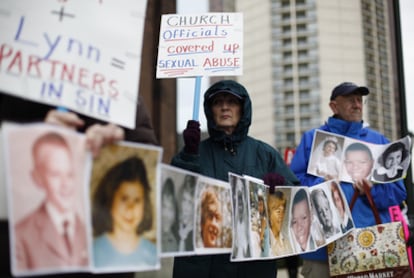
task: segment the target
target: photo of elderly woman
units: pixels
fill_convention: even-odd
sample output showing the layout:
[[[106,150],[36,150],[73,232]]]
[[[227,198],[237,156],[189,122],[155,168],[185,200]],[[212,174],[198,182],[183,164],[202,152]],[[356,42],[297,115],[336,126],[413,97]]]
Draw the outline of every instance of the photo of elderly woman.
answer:
[[[230,253],[232,245],[232,214],[233,214],[231,198],[231,191],[228,183],[223,182],[207,178],[202,178],[197,186],[196,193],[195,239],[196,247],[196,251],[202,253]]]

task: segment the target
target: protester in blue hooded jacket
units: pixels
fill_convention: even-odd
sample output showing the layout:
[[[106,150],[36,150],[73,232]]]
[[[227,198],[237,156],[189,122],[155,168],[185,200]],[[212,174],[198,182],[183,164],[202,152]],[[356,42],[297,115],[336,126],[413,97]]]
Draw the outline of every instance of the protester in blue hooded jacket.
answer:
[[[325,124],[319,127],[320,130],[329,132],[375,144],[386,144],[390,142],[385,136],[376,131],[364,126],[362,118],[363,112],[363,97],[369,94],[368,87],[360,86],[350,82],[345,82],[336,86],[332,92],[329,105],[334,114]],[[375,203],[379,211],[382,223],[391,222],[388,210],[388,206],[398,205],[406,199],[406,190],[402,181],[384,184],[373,184],[365,178],[365,179],[356,180],[351,183],[341,182],[340,185],[346,196],[348,204],[349,203],[356,189],[360,194],[352,210],[352,216],[356,227],[364,227],[376,224],[373,214],[363,190],[364,184],[369,186],[372,195]],[[307,174],[307,168],[311,152],[315,128],[304,133],[293,158],[290,167],[299,179],[302,185],[311,186],[320,184],[330,177],[323,178]],[[314,252],[301,255],[303,260],[302,275],[306,278],[310,278],[315,277],[320,278],[329,277],[329,268],[326,248],[322,248]]]
[[[183,133],[185,145],[182,151],[173,158],[172,164],[219,180],[228,181],[228,173],[230,172],[241,175],[247,175],[265,180],[266,184],[273,186],[281,183],[277,181],[284,180],[285,185],[293,185],[299,181],[286,165],[278,152],[268,144],[248,136],[248,130],[251,123],[252,110],[250,98],[245,88],[240,84],[231,80],[224,80],[214,84],[204,93],[204,110],[207,121],[209,137],[200,143],[200,126],[198,122],[193,120],[189,121]],[[173,278],[192,277],[204,278],[211,277],[255,277],[274,278],[277,273],[276,260],[264,260],[244,262],[231,262],[229,254],[218,254],[216,255],[203,255],[187,257],[176,257],[174,263]]]

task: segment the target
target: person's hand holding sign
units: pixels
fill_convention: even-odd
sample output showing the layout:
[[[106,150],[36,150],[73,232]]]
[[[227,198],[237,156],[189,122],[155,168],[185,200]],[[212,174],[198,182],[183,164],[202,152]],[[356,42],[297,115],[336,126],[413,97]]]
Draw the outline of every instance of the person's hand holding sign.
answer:
[[[75,130],[80,127],[84,126],[84,122],[76,113],[68,111],[66,111],[62,109],[53,109],[48,112],[45,118],[45,122],[48,123],[55,124],[67,127]]]
[[[264,184],[268,185],[269,187],[269,191],[270,193],[274,193],[276,185],[277,186],[281,186],[285,185],[285,178],[281,175],[277,173],[272,172],[265,174],[265,176],[263,178]]]
[[[85,130],[87,148],[91,151],[94,157],[97,157],[102,147],[106,145],[111,144],[124,139],[125,135],[124,130],[120,127],[116,125],[110,123],[106,124],[100,124],[96,123],[89,127]],[[68,111],[64,111],[58,109],[54,110],[50,110],[46,116],[45,122],[59,125],[67,127],[75,130],[84,126],[84,121],[75,113]]]
[[[201,135],[200,127],[200,123],[197,121],[193,120],[189,120],[187,123],[187,127],[186,128],[183,132],[183,136],[185,145],[184,150],[186,153],[193,154],[198,154],[198,149],[200,142]]]

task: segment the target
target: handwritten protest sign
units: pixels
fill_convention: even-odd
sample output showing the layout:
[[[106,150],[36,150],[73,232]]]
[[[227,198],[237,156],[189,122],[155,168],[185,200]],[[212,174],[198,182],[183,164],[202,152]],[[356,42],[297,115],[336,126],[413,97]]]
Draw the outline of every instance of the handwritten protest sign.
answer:
[[[192,76],[219,76],[242,75],[243,50],[242,46],[243,34],[243,17],[241,13],[206,13],[204,14],[190,15],[170,14],[162,16],[159,42],[159,46],[157,70],[157,78],[191,77]]]
[[[144,20],[147,1],[135,1],[131,0],[111,1],[93,0],[89,1],[75,0],[62,1],[50,0],[1,0],[0,8],[0,91],[9,94],[48,104],[65,107],[83,114],[129,127],[134,127],[140,70]]]

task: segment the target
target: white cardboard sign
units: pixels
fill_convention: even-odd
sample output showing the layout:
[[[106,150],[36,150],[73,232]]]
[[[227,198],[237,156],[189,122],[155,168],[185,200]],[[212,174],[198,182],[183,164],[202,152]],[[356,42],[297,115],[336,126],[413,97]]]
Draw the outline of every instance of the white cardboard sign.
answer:
[[[191,77],[192,76],[218,76],[241,75],[243,66],[243,15],[240,13],[206,13],[204,14],[183,15],[179,14],[167,14],[162,16],[161,23],[157,69],[157,78]]]
[[[0,92],[26,98],[34,101],[63,107],[86,115],[132,128],[135,124],[136,105],[138,94],[144,20],[147,1],[122,0],[116,1],[90,0],[86,1],[78,0],[57,1],[53,0],[1,0],[0,8]]]

